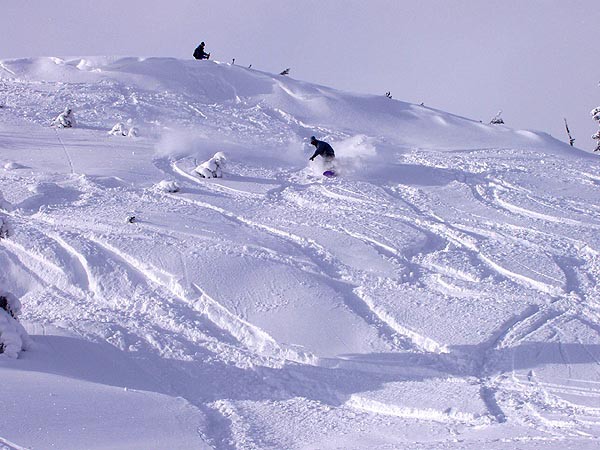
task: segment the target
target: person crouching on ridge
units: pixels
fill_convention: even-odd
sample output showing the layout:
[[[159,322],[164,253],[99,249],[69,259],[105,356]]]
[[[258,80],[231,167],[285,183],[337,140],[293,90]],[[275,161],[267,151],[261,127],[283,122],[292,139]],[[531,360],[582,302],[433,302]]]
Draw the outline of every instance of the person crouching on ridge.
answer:
[[[193,54],[194,58],[198,60],[207,59],[211,58],[210,57],[210,53],[206,53],[204,50],[205,44],[206,43],[202,42],[200,44],[195,50]]]

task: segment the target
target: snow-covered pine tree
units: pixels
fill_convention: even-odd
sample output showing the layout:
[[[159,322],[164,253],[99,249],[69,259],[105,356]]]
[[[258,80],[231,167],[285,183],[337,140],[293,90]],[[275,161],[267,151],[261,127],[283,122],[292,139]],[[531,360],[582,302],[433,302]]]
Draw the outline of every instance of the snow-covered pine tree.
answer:
[[[504,122],[501,116],[502,112],[502,110],[501,110],[491,119],[490,124],[504,124]]]
[[[8,238],[10,233],[8,225],[5,219],[1,217],[0,218],[0,239],[4,239]]]
[[[600,107],[597,107],[590,112],[590,114],[594,120],[598,122],[598,123],[600,127]],[[600,151],[600,128],[599,131],[592,135],[592,139],[597,140],[598,142],[597,146],[594,151]]]
[[[53,120],[52,125],[58,128],[70,128],[76,126],[76,123],[73,115],[73,111],[71,107],[66,107],[63,113],[60,114]]]
[[[19,323],[18,319],[21,309],[21,304],[18,298],[11,293],[0,290],[0,353],[10,358],[17,358],[19,353],[24,350],[31,348],[32,343],[30,338],[23,326]]]
[[[574,146],[575,138],[572,137],[568,125],[567,120],[568,119],[564,118],[565,126],[567,134],[569,138],[569,144],[572,146]]]
[[[123,123],[119,122],[117,122],[108,133],[109,135],[120,136],[125,136],[128,134]]]

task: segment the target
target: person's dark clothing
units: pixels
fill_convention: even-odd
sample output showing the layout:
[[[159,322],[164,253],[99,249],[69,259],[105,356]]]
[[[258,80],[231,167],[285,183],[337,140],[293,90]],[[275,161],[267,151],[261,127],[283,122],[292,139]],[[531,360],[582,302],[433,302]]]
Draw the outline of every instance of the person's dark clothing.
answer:
[[[327,142],[321,141],[314,139],[311,143],[317,147],[314,153],[309,160],[314,160],[315,157],[320,156],[327,158],[335,158],[335,153],[333,149]]]
[[[205,44],[203,41],[195,50],[193,54],[194,58],[200,60],[209,58],[210,54],[205,52],[204,50]]]

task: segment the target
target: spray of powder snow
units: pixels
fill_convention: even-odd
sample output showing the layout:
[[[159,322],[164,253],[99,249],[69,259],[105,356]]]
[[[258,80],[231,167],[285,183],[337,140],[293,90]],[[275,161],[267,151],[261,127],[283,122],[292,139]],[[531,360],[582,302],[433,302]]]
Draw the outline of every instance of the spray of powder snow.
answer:
[[[164,133],[156,146],[156,156],[177,159],[191,156],[199,161],[207,160],[217,152],[223,152],[229,161],[255,166],[274,167],[297,167],[305,163],[302,141],[295,136],[291,136],[285,141],[280,142],[270,141],[242,142],[222,136],[211,130],[204,130],[200,131],[185,129],[171,130]]]
[[[328,141],[334,149],[336,156],[334,164],[335,171],[341,176],[348,176],[359,175],[368,170],[377,157],[377,151],[374,143],[374,139],[364,135],[356,135],[340,141]],[[313,161],[309,163],[309,167],[314,175],[320,175],[329,168],[322,158],[318,157]],[[314,147],[311,147],[314,152]]]

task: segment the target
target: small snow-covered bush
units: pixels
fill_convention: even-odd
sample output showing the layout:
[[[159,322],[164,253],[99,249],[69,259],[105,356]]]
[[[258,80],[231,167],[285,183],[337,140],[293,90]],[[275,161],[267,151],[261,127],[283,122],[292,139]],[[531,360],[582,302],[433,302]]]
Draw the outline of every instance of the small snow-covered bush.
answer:
[[[126,133],[124,124],[120,122],[118,122],[118,123],[114,125],[112,129],[108,132],[109,135],[120,136],[125,136],[128,134]]]
[[[501,110],[491,119],[490,124],[504,124],[504,122],[501,116],[502,114],[502,110]]]
[[[598,143],[596,149],[593,151],[600,151],[600,130],[593,135],[592,134],[592,139],[597,140],[598,140]]]
[[[13,161],[9,161],[4,164],[4,169],[7,170],[14,170],[24,168],[24,166],[18,163]]]
[[[173,193],[177,192],[181,189],[175,181],[165,180],[163,180],[158,183],[154,187],[156,191],[171,193]]]
[[[139,132],[137,128],[131,125],[134,122],[130,119],[129,119],[126,126],[123,122],[117,122],[113,128],[107,133],[113,136],[121,136],[134,137],[138,137]]]
[[[0,239],[5,239],[9,237],[10,232],[8,224],[4,218],[0,216]]]
[[[226,162],[226,158],[223,152],[217,152],[213,157],[208,160],[197,166],[194,170],[197,174],[203,178],[221,178],[223,175],[223,171]]]
[[[26,331],[18,321],[18,317],[21,311],[21,303],[13,294],[0,290],[0,354],[12,358],[17,358],[21,351],[30,349],[32,343],[30,338]]]
[[[60,128],[68,128],[75,127],[76,123],[74,118],[72,109],[70,107],[66,107],[63,113],[59,114],[52,122],[53,126]]]
[[[598,122],[600,127],[600,107],[597,107],[590,112],[591,117]],[[593,151],[600,151],[600,130],[593,135],[592,134],[592,139],[597,140],[598,140],[597,148]]]
[[[139,134],[139,132],[137,128],[135,127],[131,127],[128,132],[127,135],[128,137],[133,138],[137,137]]]
[[[113,128],[107,133],[110,135],[118,136],[137,137],[139,133],[137,128],[132,126],[128,129],[126,125],[121,122],[119,122],[113,126]],[[127,124],[131,125],[132,121],[128,119]]]

